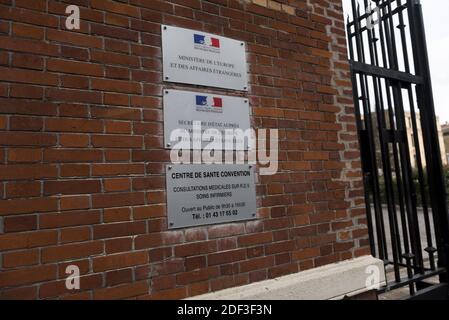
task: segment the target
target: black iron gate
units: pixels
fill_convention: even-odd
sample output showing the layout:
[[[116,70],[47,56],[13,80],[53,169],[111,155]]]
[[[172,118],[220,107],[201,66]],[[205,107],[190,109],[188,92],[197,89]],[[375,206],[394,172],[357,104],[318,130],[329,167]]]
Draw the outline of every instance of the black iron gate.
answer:
[[[347,27],[350,61],[357,123],[361,148],[364,177],[366,205],[372,254],[384,261],[389,275],[387,285],[381,291],[388,291],[408,286],[411,298],[448,297],[447,280],[447,269],[449,265],[449,225],[445,179],[433,99],[421,5],[418,0],[365,0],[360,4],[352,0],[352,19],[348,18]]]

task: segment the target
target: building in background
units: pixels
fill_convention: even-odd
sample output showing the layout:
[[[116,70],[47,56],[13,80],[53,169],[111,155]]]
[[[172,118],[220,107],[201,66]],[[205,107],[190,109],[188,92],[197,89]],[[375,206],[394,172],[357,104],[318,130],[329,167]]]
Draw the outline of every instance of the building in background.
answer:
[[[407,139],[409,146],[409,154],[412,168],[417,168],[417,153],[418,147],[416,146],[412,120],[412,116],[410,112],[405,112],[406,131]],[[437,124],[439,144],[440,144],[441,156],[443,166],[448,166],[449,156],[447,152],[449,149],[449,124],[441,125],[438,116],[437,118]],[[423,167],[426,167],[426,156],[423,137],[423,133],[421,123],[420,114],[416,112],[417,131],[420,153]],[[381,150],[379,137],[379,133],[376,129],[376,133],[374,137],[376,152],[376,156],[378,163],[378,167],[381,172],[382,164]],[[371,117],[373,126],[378,128],[378,123],[376,114],[372,112]],[[384,120],[389,131],[391,128],[388,113],[385,111]],[[394,163],[392,149],[390,148],[391,163]],[[365,115],[362,115],[362,119],[364,119]]]
[[[405,112],[405,116],[407,132],[407,137],[410,148],[410,157],[413,169],[417,167],[417,148],[414,135],[412,121],[412,117],[410,112]],[[438,117],[437,118],[438,137],[440,146],[442,162],[443,166],[448,166],[448,158],[446,150],[449,150],[446,146],[445,141],[443,135],[443,130]],[[423,166],[426,166],[426,161],[425,150],[423,142],[422,130],[420,118],[420,114],[418,112],[416,115],[417,127],[417,131],[419,143],[419,147],[421,155]]]
[[[449,163],[449,123],[447,122],[441,126],[442,130],[443,138],[444,143],[446,152],[446,158]]]

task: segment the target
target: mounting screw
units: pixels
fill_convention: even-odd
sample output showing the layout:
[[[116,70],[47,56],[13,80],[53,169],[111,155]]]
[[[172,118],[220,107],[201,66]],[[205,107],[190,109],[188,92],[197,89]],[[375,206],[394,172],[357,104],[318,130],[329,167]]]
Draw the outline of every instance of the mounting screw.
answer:
[[[241,42],[241,46],[244,46],[244,42]]]
[[[171,143],[167,143],[167,147],[171,147]]]
[[[164,25],[163,30],[167,30],[167,26],[165,26]]]
[[[247,90],[247,87],[246,86],[242,89]]]
[[[252,214],[253,217],[256,217],[256,214]]]
[[[248,100],[245,100],[245,103],[248,103]]]
[[[169,165],[168,170],[172,170],[173,168],[174,167],[170,166]]]
[[[168,223],[171,225],[169,226],[174,226],[174,223],[172,222]]]
[[[169,94],[169,91],[167,90],[165,90],[165,94]]]

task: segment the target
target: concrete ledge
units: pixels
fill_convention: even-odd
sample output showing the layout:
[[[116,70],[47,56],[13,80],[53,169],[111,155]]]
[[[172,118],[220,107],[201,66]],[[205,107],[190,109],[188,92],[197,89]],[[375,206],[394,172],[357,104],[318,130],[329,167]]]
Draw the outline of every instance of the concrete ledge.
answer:
[[[282,277],[240,287],[232,288],[204,295],[190,298],[196,300],[319,300],[340,299],[360,294],[370,290],[366,285],[368,277],[372,274],[368,271],[368,267],[374,267],[374,269],[379,271],[377,285],[381,286],[385,284],[385,275],[383,262],[370,256],[366,256],[360,258],[329,265]]]

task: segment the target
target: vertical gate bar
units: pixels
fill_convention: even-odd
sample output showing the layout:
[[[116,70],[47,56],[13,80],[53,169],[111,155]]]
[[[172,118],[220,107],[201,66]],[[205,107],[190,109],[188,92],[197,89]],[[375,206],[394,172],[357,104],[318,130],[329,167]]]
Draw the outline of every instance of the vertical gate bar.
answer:
[[[386,150],[386,154],[389,168],[388,173],[391,178],[391,185],[393,204],[394,212],[393,210],[394,227],[396,231],[396,236],[392,241],[397,241],[397,247],[398,251],[399,259],[402,259],[402,254],[401,240],[400,236],[398,232],[399,228],[398,223],[396,208],[396,203],[393,180],[391,169],[390,150],[389,143],[385,140]],[[380,67],[379,55],[377,46],[377,42],[380,40],[382,57],[385,65],[387,59],[384,44],[382,29],[382,16],[379,17],[379,31],[380,39],[376,38],[375,28],[371,31],[374,38],[375,43],[373,44],[374,54],[374,58],[373,65]],[[388,130],[387,123],[385,119],[385,111],[388,113],[385,109],[383,89],[382,88],[382,82],[380,78],[378,78],[378,85],[380,96],[380,102],[381,112],[380,116],[382,121],[383,129]],[[403,214],[403,206],[401,192],[398,187],[400,210]],[[396,169],[395,172],[397,172],[397,157],[396,152],[394,155],[394,164]],[[392,148],[395,153],[395,144],[393,140]],[[379,0],[375,0],[376,6],[380,7],[379,6]],[[390,117],[390,128],[393,123]]]
[[[412,126],[415,145],[417,167],[418,171],[420,189],[423,212],[425,222],[425,226],[427,242],[427,248],[425,249],[429,256],[430,265],[432,270],[435,270],[435,263],[434,254],[436,250],[433,246],[429,212],[427,202],[427,197],[425,185],[426,181],[424,178],[420,145],[417,126],[416,117],[411,84],[408,84],[407,88],[410,105],[410,109],[412,121]],[[399,13],[399,20],[400,24],[399,28],[401,36],[402,48],[405,67],[405,72],[410,73],[410,68],[407,42],[405,32],[405,25],[402,9]],[[397,0],[397,5],[402,7],[402,0]]]
[[[378,168],[375,138],[375,132],[372,115],[371,106],[371,98],[369,92],[368,76],[364,74],[361,74],[361,78],[363,82],[363,94],[365,118],[369,140],[371,145],[372,157],[373,161],[371,163],[373,167],[371,172],[374,184],[374,199],[377,210],[377,218],[376,225],[378,225],[381,231],[384,256],[385,261],[389,261],[389,255],[385,227],[380,189],[379,175]],[[361,62],[365,63],[365,43],[363,37],[363,30],[359,27],[359,43],[361,48],[362,56]],[[360,13],[360,4],[357,9],[358,21],[360,21],[361,14]]]
[[[402,232],[404,247],[404,253],[402,257],[403,258],[410,255],[409,235],[407,225],[408,224],[405,210],[404,195],[400,162],[396,139],[392,143],[392,150],[395,168],[396,180],[398,191]],[[387,56],[386,45],[386,37],[384,34],[384,28],[388,31],[388,21],[385,19],[381,19],[380,22],[379,31],[381,47],[381,51],[384,63],[383,67],[388,69],[391,65],[391,57],[389,52]],[[394,117],[394,113],[391,94],[389,87],[390,87],[387,79],[385,79],[386,95],[390,128],[391,132],[396,132],[396,125]],[[381,4],[379,0],[376,0],[376,5],[380,8],[382,5],[382,16],[386,14],[385,3]]]
[[[412,178],[412,174],[408,139],[406,138],[403,143],[400,144],[400,150],[403,162],[403,171],[406,196],[406,205],[409,216],[410,232],[414,256],[413,258],[415,267],[419,273],[425,272],[423,263],[421,242],[418,223],[416,193]],[[395,80],[393,88],[393,94],[396,110],[396,117],[398,121],[398,129],[405,134],[406,132],[405,116],[404,109],[402,91],[402,84],[396,81]],[[388,9],[390,13],[389,18],[389,23],[392,49],[392,53],[394,64],[394,69],[399,71],[394,25],[392,14],[392,10],[391,1],[388,1]]]
[[[419,180],[422,203],[425,225],[427,244],[426,252],[429,254],[429,260],[431,269],[435,271],[435,262],[434,255],[436,250],[433,245],[433,241],[432,236],[431,229],[429,212],[427,202],[427,195],[425,187],[426,182],[424,178],[422,162],[421,150],[418,133],[416,116],[412,90],[411,85],[409,85],[407,89],[410,103],[410,107],[412,122],[413,131],[416,151],[416,160],[418,168]]]
[[[417,261],[416,254],[417,250],[416,241],[413,230],[413,217],[412,208],[413,206],[411,197],[410,183],[411,174],[409,174],[410,162],[408,156],[408,148],[405,148],[407,141],[405,131],[405,122],[403,116],[403,108],[399,107],[402,102],[402,96],[400,91],[401,86],[400,82],[388,80],[387,82],[387,86],[392,88],[396,126],[401,138],[398,142],[399,148],[401,171],[403,179],[404,197],[407,219],[409,226],[409,232],[412,248],[412,253],[404,254],[404,258],[406,259],[408,279],[413,278],[412,259],[415,261],[415,266]],[[391,4],[390,0],[386,0],[386,4],[383,8],[383,13],[387,18],[384,22],[384,29],[387,48],[387,51],[389,55],[390,69],[398,70],[398,62],[396,48],[392,14],[391,9]],[[415,291],[415,287],[414,283],[409,284],[410,294],[414,295]]]
[[[379,88],[378,77],[372,75],[374,91],[377,124],[379,135],[379,142],[381,150],[381,154],[386,192],[387,198],[388,214],[390,229],[395,278],[397,282],[401,279],[400,275],[399,258],[399,248],[397,240],[398,239],[396,217],[396,204],[395,204],[390,161],[388,147],[384,133],[385,124],[383,112],[384,110]],[[376,57],[374,51],[373,31],[367,28],[368,42],[371,64],[376,64]],[[368,5],[367,0],[364,0],[365,9]]]
[[[424,138],[424,144],[426,148],[426,155],[432,210],[434,218],[434,225],[437,239],[438,261],[438,265],[446,269],[446,273],[440,276],[440,282],[448,282],[448,277],[447,270],[449,267],[449,214],[447,208],[447,197],[439,144],[431,141],[438,141],[438,133],[436,125],[436,120],[430,69],[428,58],[427,45],[423,17],[422,8],[419,0],[408,0],[409,14],[409,19],[412,30],[412,43],[413,47],[416,73],[424,78],[424,83],[416,87],[418,100],[421,112],[421,120],[423,128]]]
[[[364,193],[365,197],[365,204],[367,216],[369,239],[370,247],[372,256],[376,257],[376,248],[374,238],[374,230],[373,226],[371,205],[369,189],[369,180],[366,176],[366,172],[363,172]],[[362,126],[362,121],[359,107],[360,108],[358,100],[359,95],[358,93],[357,80],[355,71],[351,68],[351,77],[354,103],[357,126],[358,132],[359,132],[358,136],[360,147],[363,142],[361,138]],[[352,38],[351,33],[351,26],[349,22],[349,17],[348,15],[347,28],[348,40],[348,44],[350,59],[354,61],[354,51]]]
[[[399,259],[402,259],[402,252],[401,241],[400,236],[398,232],[399,228],[396,210],[396,201],[394,192],[392,172],[391,171],[390,154],[390,150],[388,142],[386,142],[387,160],[389,164],[390,169],[388,173],[391,178],[391,188],[393,196],[393,204],[394,208],[393,215],[393,220],[395,231],[395,237],[391,240],[397,242],[398,253],[399,257],[398,262],[399,264]],[[381,116],[385,130],[387,130],[387,127],[385,117],[384,96],[382,88],[382,83],[380,77],[378,80],[378,85],[380,93]],[[374,65],[380,67],[379,55],[376,43],[373,47],[374,47],[374,55],[375,53]],[[381,40],[381,46],[384,64],[386,60],[385,49],[382,36],[381,39],[378,39],[375,41]],[[399,197],[400,211],[403,212],[404,205],[403,207],[402,197],[400,193],[400,188],[398,188]],[[379,36],[382,32],[382,15],[379,19]],[[398,168],[397,161],[397,155],[398,154],[394,153],[394,162],[395,168]],[[393,140],[392,148],[393,146],[393,152],[395,152],[396,145]],[[392,124],[394,129],[394,124],[392,119],[390,116],[390,128]],[[379,6],[379,0],[375,0],[376,5]],[[373,28],[373,36],[376,37],[375,30]],[[387,85],[387,92],[389,95],[388,87]],[[390,115],[389,111],[386,112]],[[388,109],[391,110],[391,107]],[[394,171],[397,172],[397,169]]]
[[[386,249],[386,241],[382,210],[380,198],[379,199],[380,191],[378,177],[376,156],[375,151],[375,146],[372,134],[372,122],[369,107],[367,104],[368,94],[365,85],[365,76],[359,73],[362,97],[362,103],[365,115],[364,119],[369,140],[370,150],[372,160],[371,163],[372,167],[371,174],[371,181],[373,189],[373,200],[376,219],[376,224],[379,252],[379,257],[384,261],[388,259],[388,252]],[[356,45],[358,58],[361,62],[365,62],[362,42],[363,42],[362,36],[360,32],[359,12],[359,8],[356,9],[355,0],[352,0],[355,32]]]
[[[407,137],[404,142],[405,143],[400,144],[400,148],[405,157],[405,165],[404,180],[407,199],[406,203],[409,214],[410,231],[412,243],[412,247],[414,248],[414,266],[418,268],[419,273],[424,273],[424,263],[422,257],[422,252],[421,239],[418,222],[417,204],[416,191],[413,184],[411,163],[410,158],[410,148]],[[396,113],[399,117],[398,122],[402,127],[403,132],[406,133],[406,127],[402,91],[402,84],[394,81],[395,85],[393,88],[393,95],[396,96],[395,102],[396,110],[400,109],[400,113]],[[388,1],[388,9],[390,13],[389,18],[390,23],[391,42],[393,46],[392,51],[396,70],[399,70],[395,33],[391,1]]]

